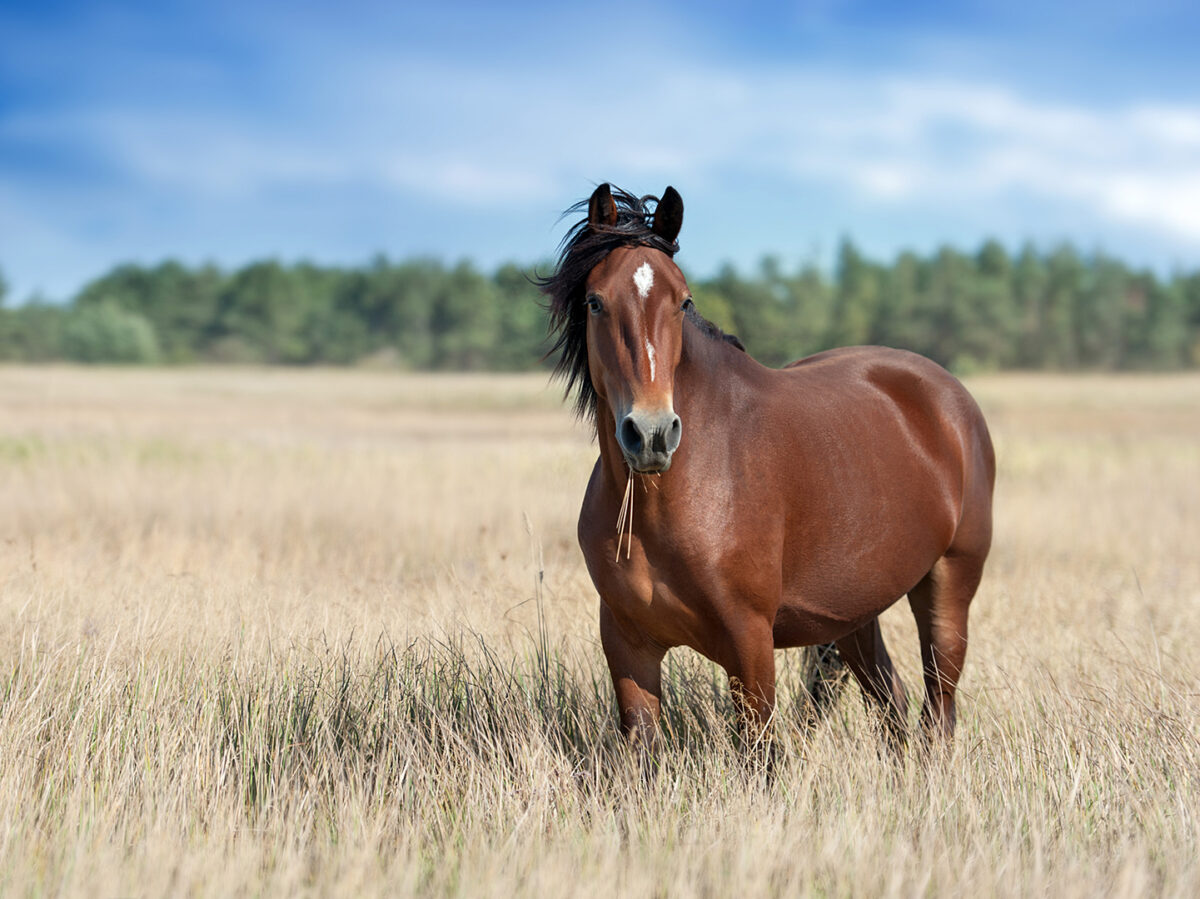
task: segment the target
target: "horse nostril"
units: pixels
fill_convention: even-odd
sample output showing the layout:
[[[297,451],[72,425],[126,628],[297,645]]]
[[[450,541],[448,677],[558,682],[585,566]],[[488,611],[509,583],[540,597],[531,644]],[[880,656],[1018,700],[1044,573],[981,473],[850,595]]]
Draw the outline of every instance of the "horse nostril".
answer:
[[[681,420],[678,415],[674,415],[667,434],[667,452],[673,452],[678,447],[681,437],[682,425]]]
[[[636,456],[641,453],[644,441],[640,430],[631,416],[626,416],[621,425],[619,432],[619,440],[626,452]]]
[[[651,440],[651,451],[657,454],[662,454],[667,452],[667,444],[666,435],[662,430],[657,430],[653,432]]]

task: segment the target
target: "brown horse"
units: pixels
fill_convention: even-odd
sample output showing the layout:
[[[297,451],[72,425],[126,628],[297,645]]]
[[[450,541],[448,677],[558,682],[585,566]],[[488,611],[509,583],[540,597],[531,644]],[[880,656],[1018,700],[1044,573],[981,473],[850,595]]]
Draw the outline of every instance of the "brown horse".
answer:
[[[695,311],[686,281],[672,260],[682,220],[682,198],[669,186],[661,199],[638,198],[603,183],[588,200],[588,215],[567,234],[556,271],[540,283],[548,297],[559,367],[580,414],[594,419],[600,449],[579,517],[578,538],[600,598],[601,640],[618,697],[622,729],[636,746],[653,743],[661,701],[661,663],[667,649],[686,644],[724,667],[742,712],[752,726],[767,728],[775,701],[774,649],[834,641],[868,698],[882,710],[895,740],[903,740],[907,698],[881,637],[878,615],[907,593],[919,630],[926,696],[922,714],[925,731],[951,739],[955,723],[955,692],[967,648],[967,616],[990,547],[995,456],[981,411],[963,386],[940,366],[915,354],[876,346],[826,351],[778,370],[765,367]]]

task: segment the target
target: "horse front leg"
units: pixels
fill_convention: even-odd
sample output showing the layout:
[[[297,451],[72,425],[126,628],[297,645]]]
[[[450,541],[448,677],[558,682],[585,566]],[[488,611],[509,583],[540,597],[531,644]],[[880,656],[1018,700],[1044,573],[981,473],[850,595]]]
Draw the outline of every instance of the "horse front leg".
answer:
[[[775,750],[772,732],[776,690],[773,629],[769,621],[741,621],[737,630],[729,634],[728,646],[721,661],[729,676],[731,692],[739,712],[743,736],[748,750],[753,758],[770,770],[774,765]]]
[[[600,608],[600,628],[602,644],[616,693],[622,731],[630,746],[639,756],[644,772],[648,772],[651,757],[657,742],[662,690],[661,665],[665,652],[664,648],[621,625],[603,599]]]

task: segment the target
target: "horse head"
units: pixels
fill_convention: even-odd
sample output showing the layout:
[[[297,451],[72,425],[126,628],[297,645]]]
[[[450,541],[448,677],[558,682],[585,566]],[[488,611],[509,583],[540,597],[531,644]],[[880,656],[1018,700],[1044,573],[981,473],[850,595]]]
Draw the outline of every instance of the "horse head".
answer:
[[[681,356],[685,315],[692,302],[686,279],[667,253],[651,245],[637,243],[613,248],[587,275],[585,285],[587,362],[590,380],[599,402],[607,406],[612,415],[616,440],[631,470],[642,473],[667,471],[682,436],[682,423],[673,405],[674,377]],[[682,223],[683,204],[678,192],[669,186],[655,208],[650,232],[673,247]],[[597,188],[589,201],[588,227],[600,232],[616,227],[618,211],[607,183]]]

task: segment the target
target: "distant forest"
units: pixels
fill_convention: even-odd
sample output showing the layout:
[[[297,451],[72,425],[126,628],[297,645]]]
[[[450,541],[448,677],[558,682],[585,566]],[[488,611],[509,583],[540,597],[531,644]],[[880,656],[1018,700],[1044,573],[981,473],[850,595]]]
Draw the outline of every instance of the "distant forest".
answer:
[[[0,362],[165,363],[373,364],[420,370],[521,370],[542,367],[547,321],[529,270],[509,263],[488,274],[466,261],[451,266],[425,258],[396,262],[379,256],[363,267],[332,267],[262,261],[231,271],[212,266],[189,267],[171,260],[151,267],[123,264],[87,284],[67,303],[30,302],[4,306],[4,284],[0,278]],[[699,312],[740,337],[751,354],[773,366],[834,345],[879,344],[912,349],[960,373],[1011,368],[1062,370],[1171,370],[1200,366],[1200,271],[1163,277],[1102,254],[1085,255],[1066,245],[1045,253],[1027,246],[1014,255],[992,240],[971,254],[945,247],[926,257],[906,251],[887,264],[869,260],[848,239],[841,243],[831,275],[811,264],[788,270],[777,257],[768,257],[750,274],[726,265],[714,277],[690,279]]]

